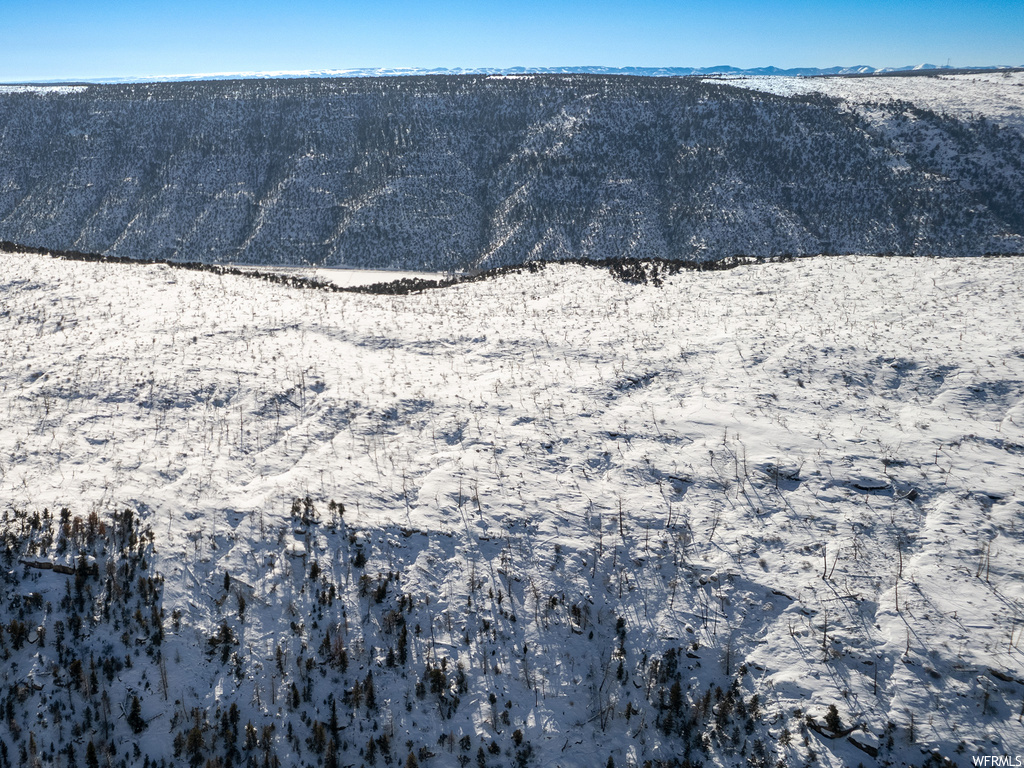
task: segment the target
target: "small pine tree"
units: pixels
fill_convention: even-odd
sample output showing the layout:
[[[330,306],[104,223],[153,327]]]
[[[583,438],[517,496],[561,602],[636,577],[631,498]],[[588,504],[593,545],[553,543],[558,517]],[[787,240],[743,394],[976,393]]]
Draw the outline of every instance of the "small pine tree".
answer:
[[[401,630],[399,634],[398,641],[397,661],[404,666],[407,662],[408,658],[408,631],[404,619],[401,622]]]
[[[681,686],[678,679],[670,686],[668,707],[672,715],[677,717],[683,714],[683,703],[684,703]]]
[[[825,719],[825,723],[827,728],[834,733],[837,733],[842,730],[842,722],[835,704],[830,704]]]
[[[202,727],[197,723],[188,732],[186,736],[185,749],[191,765],[196,768],[203,762],[203,753],[206,746]]]
[[[134,734],[139,734],[145,730],[148,726],[141,714],[141,706],[140,701],[137,695],[133,695],[129,713],[127,721]]]
[[[373,682],[372,671],[368,673],[364,683],[364,689],[365,701],[368,712],[372,712],[376,710],[376,703],[374,686]]]

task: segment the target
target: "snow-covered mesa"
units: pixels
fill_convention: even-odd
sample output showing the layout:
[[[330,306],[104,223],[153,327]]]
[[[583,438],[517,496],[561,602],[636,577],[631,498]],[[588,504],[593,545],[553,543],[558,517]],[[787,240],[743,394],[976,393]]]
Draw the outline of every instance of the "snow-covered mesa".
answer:
[[[1024,352],[1019,313],[1024,267],[1022,260],[830,257],[666,277],[662,286],[627,284],[596,268],[561,265],[404,297],[328,293],[203,272],[6,255],[0,257],[0,484],[8,548],[0,621],[45,627],[45,641],[4,642],[3,691],[13,690],[0,734],[13,759],[30,748],[48,764],[70,764],[65,745],[125,762],[276,758],[282,765],[607,765],[667,765],[686,758],[712,765],[865,765],[1024,754],[1019,715],[1024,694],[1022,544],[1024,458]],[[121,543],[126,508],[153,532]],[[109,526],[93,546],[85,543],[91,511]],[[61,507],[69,509],[68,534],[56,523]],[[139,585],[120,586],[132,567]]]
[[[785,96],[818,93],[844,100],[860,113],[870,116],[872,112],[867,105],[890,101],[905,101],[921,108],[962,120],[970,120],[982,116],[995,123],[1024,133],[1024,71],[1009,71],[968,74],[937,74],[925,77],[825,78],[769,77],[765,76],[743,77],[732,80],[734,84]]]

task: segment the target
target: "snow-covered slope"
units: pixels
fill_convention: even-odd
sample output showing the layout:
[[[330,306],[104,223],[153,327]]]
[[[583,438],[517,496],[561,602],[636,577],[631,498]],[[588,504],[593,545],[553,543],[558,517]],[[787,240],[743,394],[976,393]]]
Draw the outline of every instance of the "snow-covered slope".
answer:
[[[335,294],[171,268],[70,262],[29,255],[0,256],[0,486],[5,544],[0,673],[6,712],[0,730],[8,764],[82,765],[90,753],[115,765],[280,761],[280,765],[606,765],[723,765],[971,764],[971,755],[1024,755],[1020,716],[1024,690],[1021,489],[1024,485],[1024,346],[1018,329],[1023,261],[825,258],[666,277],[663,286],[624,284],[600,269],[563,265],[401,298]]]
[[[1024,71],[1009,71],[968,74],[938,74],[922,77],[839,78],[753,77],[735,79],[734,84],[783,95],[819,93],[843,100],[858,107],[861,114],[872,115],[867,105],[883,102],[907,102],[926,110],[947,115],[960,120],[969,120],[981,117],[1024,134]]]
[[[879,97],[861,108],[820,93],[780,95],[742,87],[754,81],[585,75],[461,76],[221,81],[0,90],[0,240],[32,246],[141,258],[437,271],[468,270],[543,260],[625,257],[710,260],[742,255],[886,253],[959,256],[1024,252],[1024,135],[998,124],[1018,98],[1018,80],[964,81],[962,110],[944,114],[885,98],[891,78],[837,81],[877,84]],[[995,93],[1007,96],[997,109]]]

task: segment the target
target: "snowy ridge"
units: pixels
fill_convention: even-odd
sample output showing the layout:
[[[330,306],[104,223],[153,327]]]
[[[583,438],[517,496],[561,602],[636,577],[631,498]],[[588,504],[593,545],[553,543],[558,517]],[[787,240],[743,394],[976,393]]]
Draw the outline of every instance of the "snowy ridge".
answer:
[[[296,290],[239,277],[148,266],[72,262],[22,254],[0,256],[0,435],[5,561],[0,643],[7,713],[0,730],[8,761],[77,766],[65,749],[132,766],[214,760],[292,765],[574,765],[801,764],[814,755],[819,765],[970,764],[971,755],[1024,755],[1018,715],[1024,691],[1021,489],[1024,485],[1024,360],[1017,305],[1024,281],[1020,258],[966,260],[830,258],[667,276],[661,286],[628,284],[584,265],[559,265],[413,296],[383,297]]]
[[[438,272],[476,270],[540,260],[650,258],[710,261],[740,255],[764,257],[841,253],[965,256],[1024,252],[1024,133],[1019,131],[1020,74],[913,79],[917,93],[942,93],[930,102],[888,98],[904,79],[634,78],[589,74],[256,80],[90,86],[34,92],[0,90],[0,239],[40,247],[151,259]],[[848,83],[857,100],[845,100],[817,91],[834,82]]]

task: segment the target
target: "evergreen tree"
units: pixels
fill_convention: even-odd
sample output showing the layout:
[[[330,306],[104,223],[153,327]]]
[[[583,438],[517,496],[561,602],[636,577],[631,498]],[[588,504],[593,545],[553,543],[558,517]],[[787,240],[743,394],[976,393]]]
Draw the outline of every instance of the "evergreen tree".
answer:
[[[128,716],[127,721],[134,734],[139,734],[145,730],[148,726],[141,714],[141,706],[140,701],[137,695],[133,695],[130,707],[130,711]]]
[[[376,710],[376,702],[372,671],[367,674],[364,685],[364,692],[366,707],[368,712],[372,712]]]

